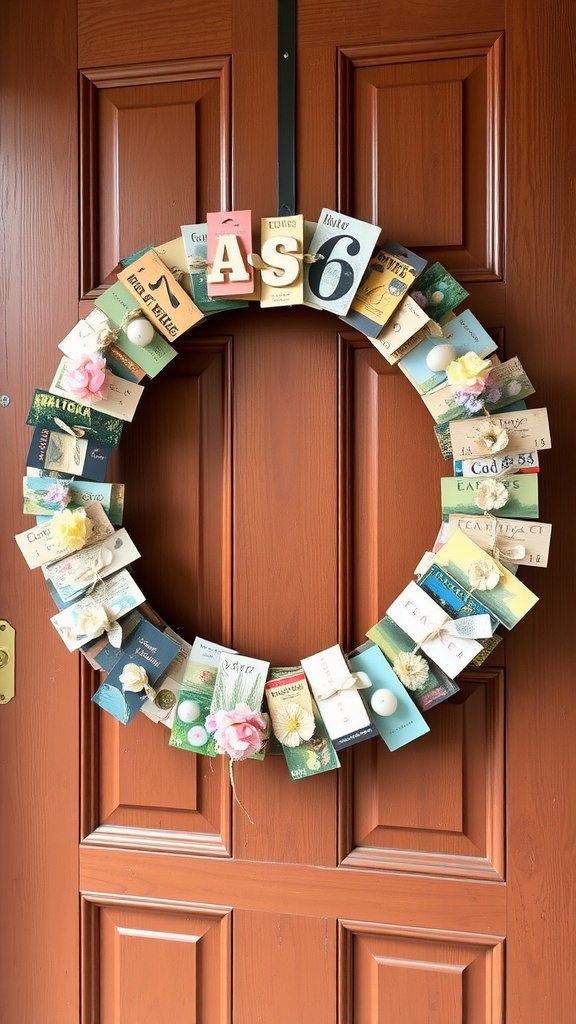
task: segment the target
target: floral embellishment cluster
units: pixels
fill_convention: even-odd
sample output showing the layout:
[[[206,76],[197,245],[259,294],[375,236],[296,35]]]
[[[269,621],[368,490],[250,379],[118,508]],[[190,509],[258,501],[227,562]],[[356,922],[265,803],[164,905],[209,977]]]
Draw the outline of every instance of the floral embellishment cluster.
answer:
[[[214,737],[222,753],[228,754],[231,760],[243,760],[252,756],[261,750],[265,738],[267,727],[267,721],[261,713],[253,711],[247,704],[239,703],[230,711],[223,709],[209,715],[206,720],[206,728]]]

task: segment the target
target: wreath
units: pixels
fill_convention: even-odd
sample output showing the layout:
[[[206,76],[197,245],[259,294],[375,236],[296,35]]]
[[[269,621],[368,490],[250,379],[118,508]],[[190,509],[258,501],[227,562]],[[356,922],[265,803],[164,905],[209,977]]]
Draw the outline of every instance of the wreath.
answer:
[[[51,620],[69,650],[79,650],[103,676],[92,700],[126,726],[139,711],[170,728],[170,745],[202,755],[226,755],[234,761],[283,753],[292,779],[299,779],[339,767],[340,749],[379,734],[392,751],[430,731],[422,713],[459,690],[455,678],[468,664],[480,665],[500,641],[497,628],[512,629],[538,599],[516,576],[523,565],[546,567],[551,526],[537,521],[539,454],[551,445],[546,409],[527,409],[525,399],[535,391],[517,358],[499,362],[495,343],[469,310],[455,312],[469,294],[438,262],[429,268],[422,257],[390,240],[378,245],[380,228],[325,207],[312,227],[299,216],[262,219],[260,254],[253,253],[251,211],[210,213],[205,224],[184,225],[181,237],[158,247],[149,246],[120,262],[116,282],[97,299],[93,310],[58,344],[63,354],[48,391],[36,389],[26,423],[34,428],[24,480],[24,513],[37,516],[36,525],[16,538],[30,568],[41,567],[58,610]],[[398,366],[421,396],[435,422],[434,431],[443,456],[454,461],[454,475],[441,479],[442,525],[431,550],[425,553],[409,583],[367,634],[367,643],[345,654],[338,644],[305,658],[296,668],[281,669],[198,636],[191,645],[158,617],[137,585],[130,568],[139,553],[122,524],[124,485],[105,482],[108,459],[120,440],[124,422],[132,420],[144,388],[177,354],[171,343],[212,313],[244,307],[252,300],[269,307],[303,304],[330,311],[367,337],[387,362]]]

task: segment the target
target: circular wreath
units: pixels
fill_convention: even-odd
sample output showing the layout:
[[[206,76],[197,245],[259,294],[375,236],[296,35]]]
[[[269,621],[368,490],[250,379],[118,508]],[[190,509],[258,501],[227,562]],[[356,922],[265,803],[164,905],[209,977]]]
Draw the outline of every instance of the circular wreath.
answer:
[[[380,733],[392,749],[428,730],[419,713],[458,690],[446,665],[480,664],[497,643],[496,624],[511,628],[538,599],[514,577],[519,564],[546,564],[546,542],[525,544],[522,529],[506,531],[497,513],[535,519],[538,450],[550,446],[545,409],[522,414],[523,398],[534,391],[517,359],[501,364],[493,354],[497,347],[468,310],[458,319],[453,311],[468,295],[439,263],[424,271],[424,260],[391,242],[371,253],[380,230],[371,224],[362,268],[347,261],[363,250],[360,239],[336,233],[342,226],[341,214],[323,210],[335,231],[326,239],[313,238],[305,255],[291,238],[284,236],[244,259],[228,238],[209,264],[204,238],[188,253],[187,266],[174,264],[174,243],[145,249],[123,261],[117,277],[132,294],[110,304],[102,298],[59,346],[65,353],[48,392],[36,391],[27,423],[37,426],[28,459],[24,511],[42,511],[48,521],[17,538],[30,566],[41,564],[59,611],[52,620],[70,650],[78,649],[106,676],[92,699],[126,725],[139,710],[171,727],[171,744],[202,754],[227,753],[231,763],[250,757],[262,758],[267,747],[285,754],[293,779],[338,767],[337,749]],[[311,303],[338,312],[348,324],[363,332],[390,363],[396,363],[423,397],[436,422],[435,433],[444,457],[454,456],[456,476],[443,479],[443,522],[433,549],[423,557],[410,584],[367,635],[371,642],[345,656],[338,646],[301,661],[305,670],[269,670],[269,665],[197,637],[192,647],[155,615],[126,567],[138,554],[121,525],[123,486],[104,484],[109,446],[118,445],[123,419],[131,419],[143,387],[136,381],[155,374],[177,354],[168,343],[212,312],[246,305],[241,296],[226,298],[227,280],[250,277],[244,288],[252,290],[258,273],[267,289],[285,288],[280,304],[294,304],[288,289],[303,278],[302,263],[307,263]],[[214,280],[217,260],[228,272],[220,275],[219,299],[207,294],[206,269]],[[355,726],[339,732],[337,708],[345,705]],[[411,719],[406,738],[392,740],[396,718]],[[457,528],[459,507],[473,524],[474,540]],[[83,500],[74,502],[75,477],[82,478]],[[192,321],[182,326],[180,305],[192,310]],[[55,462],[70,469],[70,457],[81,473],[50,469]],[[107,516],[93,494],[107,495]],[[453,495],[459,488],[466,496],[459,506]],[[336,243],[348,239],[342,259]],[[147,268],[147,287],[138,275]],[[265,687],[269,714],[263,712]]]

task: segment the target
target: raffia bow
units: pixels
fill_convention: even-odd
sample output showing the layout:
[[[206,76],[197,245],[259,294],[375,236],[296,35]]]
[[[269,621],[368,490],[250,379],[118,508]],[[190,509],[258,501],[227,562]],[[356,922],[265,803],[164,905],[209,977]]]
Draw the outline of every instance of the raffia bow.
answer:
[[[86,595],[91,594],[97,582],[102,582],[101,571],[111,563],[114,557],[112,552],[107,548],[103,546],[95,552],[86,565],[73,577],[72,582],[74,585],[87,586]]]
[[[362,672],[351,674],[342,681],[331,685],[329,683],[323,690],[315,692],[317,700],[326,700],[341,691],[358,690],[367,688],[372,685],[367,676]]]

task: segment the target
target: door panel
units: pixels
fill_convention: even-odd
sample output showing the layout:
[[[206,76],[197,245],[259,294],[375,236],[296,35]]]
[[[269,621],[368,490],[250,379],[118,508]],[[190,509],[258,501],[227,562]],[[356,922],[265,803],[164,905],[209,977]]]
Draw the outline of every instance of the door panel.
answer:
[[[9,929],[2,929],[2,1020],[9,1024],[125,1024],[185,1017],[208,1024],[311,1021],[494,1024],[531,1024],[570,1017],[574,928],[567,911],[574,831],[567,799],[574,770],[572,704],[566,699],[567,604],[557,612],[560,559],[531,583],[543,599],[529,627],[520,627],[484,670],[465,675],[458,697],[428,712],[431,733],[394,755],[375,740],[344,752],[340,771],[294,785],[280,757],[236,765],[234,799],[226,766],[169,747],[167,730],[144,720],[123,728],[89,702],[98,677],[83,663],[79,744],[76,659],[65,652],[47,619],[53,610],[40,583],[10,552],[2,581],[3,613],[17,625],[20,682],[15,700],[0,712],[6,782],[0,794],[2,820],[10,824],[2,853]],[[410,385],[361,337],[327,314],[303,308],[278,312],[251,308],[209,319],[178,343],[179,356],[147,389],[134,427],[127,428],[114,475],[127,483],[126,523],[142,554],[135,573],[154,610],[190,641],[198,633],[288,666],[332,643],[354,647],[407,581],[438,526],[438,476],[449,471],[435,446],[428,414]],[[544,518],[568,527],[569,489],[551,498],[550,471],[571,439],[565,370],[574,364],[567,290],[559,287],[570,263],[569,188],[575,162],[564,101],[569,93],[574,14],[516,1],[422,3],[376,8],[365,0],[335,0],[327,11],[312,0],[298,0],[298,211],[311,218],[328,205],[381,224],[385,233],[446,264],[470,289],[470,308],[533,376],[541,405],[560,390],[567,406],[552,410],[555,447],[542,473]],[[58,342],[112,277],[119,255],[176,237],[181,225],[220,207],[252,208],[254,221],[276,210],[276,6],[259,0],[151,3],[78,1],[78,62],[74,53],[72,0],[55,0],[48,27],[25,0],[6,23],[3,104],[8,205],[4,251],[23,253],[23,274],[5,260],[7,408],[11,479],[19,480],[29,437],[23,423],[32,388],[49,384]],[[1,495],[9,537],[27,525],[16,510],[19,483]],[[78,165],[74,127],[78,70],[80,74],[80,195],[71,188]],[[551,333],[564,371],[543,358],[541,340]],[[83,932],[79,951],[76,917],[78,857]],[[80,286],[77,291],[75,216],[80,209]],[[38,253],[45,253],[42,304],[37,303]],[[550,253],[536,291],[534,264]],[[42,715],[35,681],[42,666]],[[81,1016],[75,968],[82,968]],[[502,176],[507,139],[508,183]]]

